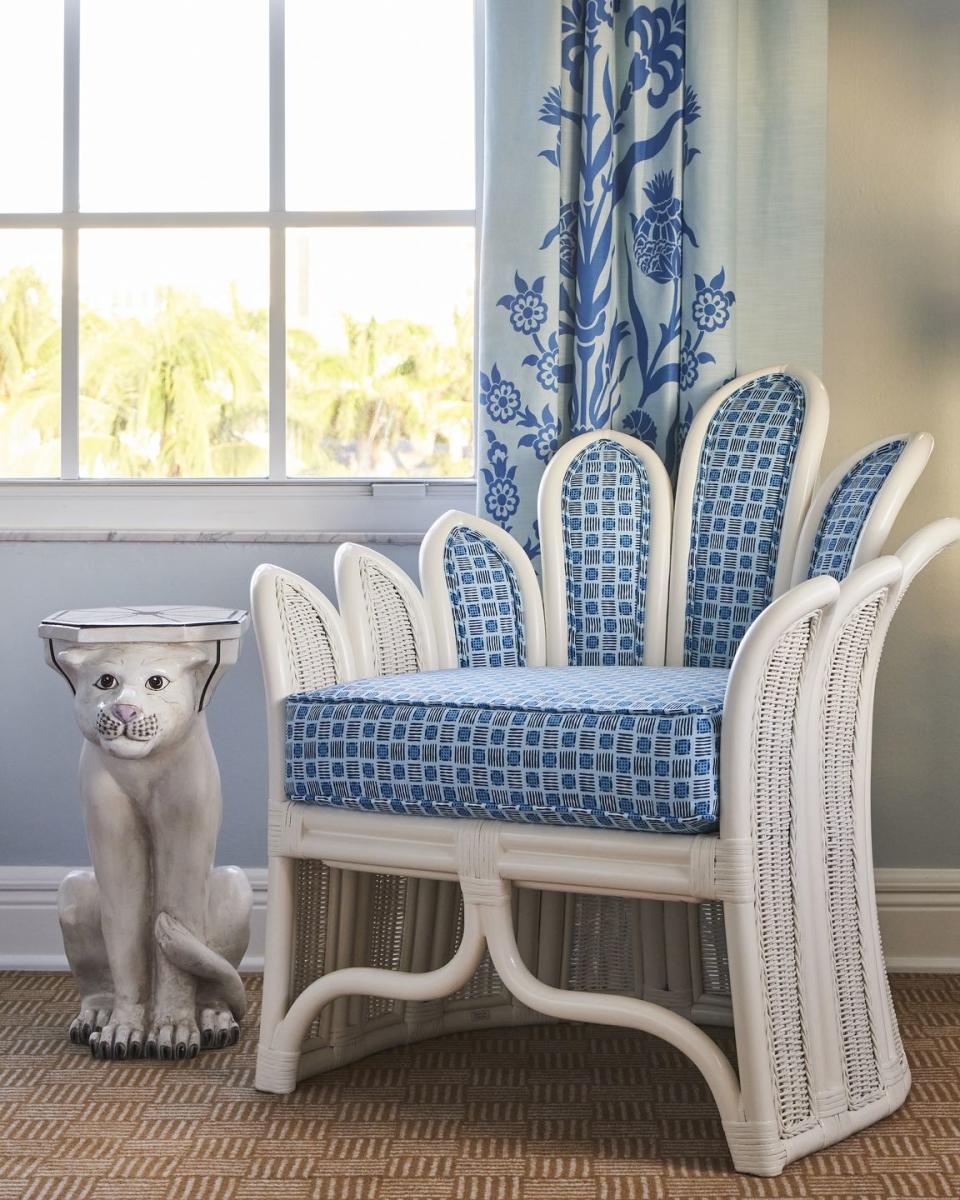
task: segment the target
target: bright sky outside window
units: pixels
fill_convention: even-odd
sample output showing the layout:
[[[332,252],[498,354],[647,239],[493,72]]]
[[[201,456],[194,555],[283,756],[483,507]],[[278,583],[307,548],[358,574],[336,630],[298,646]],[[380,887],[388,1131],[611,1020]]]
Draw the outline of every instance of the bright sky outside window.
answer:
[[[334,4],[310,0],[286,0],[287,205],[292,209],[377,210],[474,208],[474,156],[473,5],[463,0],[423,0],[401,4],[394,0],[366,0],[361,4]]]
[[[468,478],[473,476],[472,362],[475,235],[473,5],[469,0],[372,0],[361,8],[298,0],[0,0],[0,101],[23,116],[11,124],[20,171],[0,174],[0,342],[25,312],[38,336],[0,359],[0,476],[157,479],[328,477]],[[286,125],[271,116],[271,92],[285,98]],[[287,285],[270,299],[282,263]],[[286,372],[270,368],[282,356],[286,328]],[[61,270],[64,359],[61,391]],[[270,153],[271,132],[284,153]]]
[[[0,0],[0,111],[3,115],[3,165],[0,171],[0,209],[11,212],[49,212],[60,210],[62,195],[62,172],[61,143],[63,111],[63,19],[62,0]]]

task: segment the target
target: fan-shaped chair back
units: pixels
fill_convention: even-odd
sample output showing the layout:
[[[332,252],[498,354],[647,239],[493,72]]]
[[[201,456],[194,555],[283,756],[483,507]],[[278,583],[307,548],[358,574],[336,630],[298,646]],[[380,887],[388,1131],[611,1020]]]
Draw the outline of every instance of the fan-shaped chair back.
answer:
[[[671,482],[661,461],[652,449],[639,440],[612,430],[578,436],[562,447],[544,473],[538,497],[548,661],[553,665],[658,665],[663,663],[672,512]]]
[[[828,399],[822,383],[810,371],[782,365],[745,375],[725,386],[696,414],[683,449],[676,494],[666,662],[676,665],[728,667],[746,630],[769,603],[789,587],[801,524],[814,486],[828,423]]]
[[[815,495],[801,531],[793,574],[793,583],[821,574],[829,574],[840,581],[858,566],[878,556],[902,507],[926,466],[935,443],[929,433],[914,433],[884,439],[861,449],[839,466],[826,480]]]
[[[438,518],[425,536],[420,550],[420,572],[423,591],[436,636],[439,667],[499,667],[544,665],[543,607],[537,578],[526,552],[512,536],[493,523],[467,513],[451,511]]]

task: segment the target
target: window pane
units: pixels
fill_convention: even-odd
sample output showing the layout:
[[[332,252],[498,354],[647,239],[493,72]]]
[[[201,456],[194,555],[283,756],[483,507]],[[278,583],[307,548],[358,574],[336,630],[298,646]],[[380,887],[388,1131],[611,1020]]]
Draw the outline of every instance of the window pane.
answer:
[[[0,111],[3,115],[3,165],[0,169],[0,209],[9,213],[60,210],[62,199],[63,33],[63,0],[0,0]]]
[[[0,477],[57,477],[60,472],[60,304],[61,238],[59,231],[22,231],[0,230]]]
[[[268,206],[268,37],[267,0],[83,0],[81,25],[80,170],[81,207],[86,211],[261,210]]]
[[[373,210],[474,208],[473,0],[367,0],[362,4],[331,4],[308,0],[286,0],[286,37],[287,207],[296,210]]]
[[[292,230],[287,234],[287,433],[289,474],[323,476],[473,476],[472,390],[474,230],[458,228]]]
[[[267,390],[268,233],[264,230],[82,230],[80,236],[80,472],[83,477],[215,477],[260,476],[267,474]]]

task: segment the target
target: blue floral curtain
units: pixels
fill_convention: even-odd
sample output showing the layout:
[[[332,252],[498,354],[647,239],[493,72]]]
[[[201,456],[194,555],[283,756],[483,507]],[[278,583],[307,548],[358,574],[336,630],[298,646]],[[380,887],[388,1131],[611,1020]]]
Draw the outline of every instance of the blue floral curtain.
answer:
[[[503,525],[537,556],[536,492],[543,469],[563,440],[585,431],[614,426],[655,446],[671,472],[695,408],[735,371],[736,0],[670,0],[655,6],[624,0],[487,0],[484,211],[481,251],[479,370],[479,512]]]

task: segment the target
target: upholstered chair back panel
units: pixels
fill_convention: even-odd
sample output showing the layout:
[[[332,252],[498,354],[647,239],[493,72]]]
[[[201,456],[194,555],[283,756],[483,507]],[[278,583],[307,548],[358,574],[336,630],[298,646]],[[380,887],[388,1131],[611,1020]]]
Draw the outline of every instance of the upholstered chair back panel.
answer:
[[[643,664],[645,595],[650,544],[651,498],[646,466],[624,446],[609,438],[592,442],[572,460],[564,476],[561,493],[561,514],[567,602],[568,663],[580,666],[633,666]]]
[[[829,575],[841,581],[850,573],[861,534],[881,488],[902,455],[907,443],[904,439],[894,439],[878,447],[862,458],[847,472],[831,494],[818,525],[807,572],[808,578],[818,575]]]
[[[775,372],[754,378],[730,394],[717,409],[710,422],[701,448],[692,505],[684,634],[683,665],[721,667],[729,666],[748,627],[773,598],[782,526],[806,413],[806,398],[802,385],[789,374]]]
[[[516,571],[504,552],[491,540],[475,529],[460,525],[451,529],[444,544],[443,563],[453,621],[459,667],[505,667],[526,665],[523,597]]]

